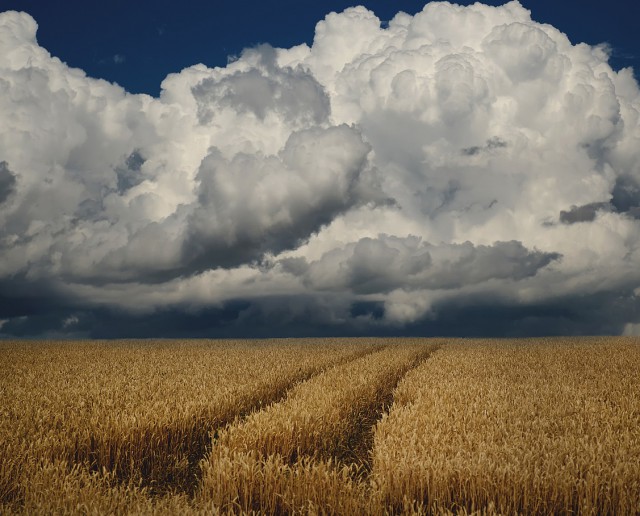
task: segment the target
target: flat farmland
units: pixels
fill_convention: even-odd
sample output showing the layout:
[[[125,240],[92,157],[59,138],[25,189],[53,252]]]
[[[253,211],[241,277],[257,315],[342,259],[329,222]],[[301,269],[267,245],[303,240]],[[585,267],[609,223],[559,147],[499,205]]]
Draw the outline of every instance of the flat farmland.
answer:
[[[237,341],[132,341],[0,342],[0,514],[473,514],[634,514],[640,512],[640,339],[594,337],[509,340],[430,339],[308,339]]]

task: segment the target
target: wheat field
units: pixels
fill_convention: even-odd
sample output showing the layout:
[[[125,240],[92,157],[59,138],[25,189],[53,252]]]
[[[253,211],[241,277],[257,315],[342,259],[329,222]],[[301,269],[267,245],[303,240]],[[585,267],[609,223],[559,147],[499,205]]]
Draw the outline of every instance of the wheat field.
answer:
[[[622,514],[640,513],[640,339],[610,338],[498,340],[431,339],[320,339],[239,341],[0,342],[0,514]]]

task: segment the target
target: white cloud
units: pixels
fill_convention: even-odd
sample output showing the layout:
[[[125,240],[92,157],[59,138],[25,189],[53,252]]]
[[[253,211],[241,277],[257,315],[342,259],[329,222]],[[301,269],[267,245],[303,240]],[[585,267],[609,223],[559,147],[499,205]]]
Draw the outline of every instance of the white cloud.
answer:
[[[67,66],[36,43],[36,23],[27,13],[3,12],[0,17],[0,280],[46,281],[70,298],[147,311],[162,306],[207,306],[233,299],[258,300],[265,296],[317,299],[325,307],[328,291],[341,310],[361,301],[382,303],[386,310],[381,322],[408,323],[439,316],[445,290],[447,302],[502,298],[517,303],[555,303],[564,297],[620,293],[626,300],[617,331],[637,323],[637,298],[626,295],[640,284],[640,92],[630,70],[612,71],[604,46],[573,45],[559,29],[532,21],[529,12],[516,1],[497,7],[432,2],[413,17],[401,12],[383,27],[375,14],[360,6],[329,15],[317,24],[314,43],[281,50],[265,46],[249,50],[223,68],[191,67],[166,77],[159,98],[133,94]],[[334,308],[329,320],[348,320],[350,316]]]
[[[623,333],[623,335],[632,336],[640,336],[640,324],[636,323],[627,323],[624,328]]]
[[[79,323],[80,321],[78,317],[74,315],[73,315],[66,318],[62,321],[62,325],[65,329],[75,325]]]

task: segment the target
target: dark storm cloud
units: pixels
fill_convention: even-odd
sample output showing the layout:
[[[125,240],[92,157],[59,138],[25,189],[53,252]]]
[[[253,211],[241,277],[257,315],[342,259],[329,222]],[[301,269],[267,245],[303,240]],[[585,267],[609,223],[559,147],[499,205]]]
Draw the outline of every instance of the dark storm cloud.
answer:
[[[24,316],[30,316],[49,311],[57,305],[64,304],[64,297],[58,294],[48,281],[33,281],[23,275],[18,275],[10,278],[4,278],[0,280],[0,319],[9,319]]]
[[[640,187],[635,179],[629,176],[621,176],[617,178],[611,193],[612,198],[610,202],[597,202],[579,206],[573,206],[568,210],[561,210],[559,219],[561,223],[572,224],[580,222],[590,222],[594,221],[598,212],[613,212],[623,214],[633,219],[640,219]]]
[[[567,224],[572,224],[582,222],[592,222],[596,217],[597,211],[611,211],[612,207],[610,203],[598,202],[600,203],[591,203],[581,206],[573,206],[568,211],[562,210],[559,218],[560,222]]]
[[[453,298],[436,304],[431,315],[407,324],[390,324],[385,319],[384,303],[374,301],[348,302],[340,298],[316,296],[272,296],[262,299],[233,299],[218,307],[208,307],[195,310],[182,307],[164,308],[149,314],[141,314],[105,308],[69,307],[11,319],[0,326],[0,336],[30,338],[39,336],[85,338],[239,338],[355,336],[395,336],[399,334],[412,336],[491,337],[532,337],[552,335],[607,335],[623,333],[628,320],[640,320],[640,302],[629,288],[613,292],[600,292],[592,296],[566,296],[550,302],[518,304],[500,295],[467,296],[463,298]]]
[[[498,242],[491,246],[475,246],[469,242],[462,244],[443,244],[436,246],[422,242],[417,237],[399,238],[381,234],[377,239],[365,238],[344,248],[328,252],[320,260],[312,262],[303,272],[305,281],[315,288],[341,290],[348,289],[358,294],[384,293],[400,288],[411,290],[427,289],[454,289],[495,279],[516,281],[533,276],[542,268],[559,259],[559,254],[527,250],[520,241]],[[294,269],[288,264],[288,270]]]
[[[450,299],[435,306],[433,316],[425,320],[409,325],[411,333],[449,336],[522,337],[530,337],[552,335],[616,335],[624,332],[627,321],[640,319],[640,303],[632,289],[621,288],[615,291],[595,293],[591,296],[571,295],[540,303],[527,303],[519,304],[499,296],[469,296],[465,298]]]
[[[0,204],[6,201],[13,192],[14,192],[16,183],[16,177],[11,171],[8,166],[8,163],[4,161],[0,161]]]
[[[41,279],[37,280],[20,275],[12,277],[0,279],[0,338],[31,338],[49,335],[53,337],[63,337],[68,336],[73,328],[69,327],[70,318],[75,310],[87,308],[87,304],[73,295],[58,288],[48,280]]]
[[[478,146],[474,146],[462,149],[461,151],[462,155],[473,156],[485,151],[507,147],[508,143],[498,137],[494,137],[486,141],[488,142],[482,147]]]
[[[1,320],[0,337],[33,338],[39,336],[61,337],[65,335],[75,338],[255,338],[317,336],[375,334],[378,330],[367,325],[369,312],[355,311],[352,318],[350,314],[351,306],[348,301],[329,297],[305,296],[269,296],[263,299],[231,299],[216,307],[204,307],[195,309],[182,306],[162,308],[151,313],[138,313],[103,307],[67,306],[63,308],[43,310],[26,316],[17,316]]]
[[[626,213],[637,214],[640,207],[640,180],[630,176],[624,175],[617,178],[613,189],[611,203],[615,210],[622,213]]]

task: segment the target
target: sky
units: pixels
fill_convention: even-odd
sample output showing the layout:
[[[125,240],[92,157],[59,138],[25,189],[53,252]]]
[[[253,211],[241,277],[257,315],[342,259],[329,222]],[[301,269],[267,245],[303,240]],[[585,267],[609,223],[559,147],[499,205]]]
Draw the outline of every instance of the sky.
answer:
[[[265,43],[285,48],[304,43],[312,45],[315,25],[331,11],[339,12],[358,4],[342,0],[326,0],[322,2],[302,2],[298,0],[214,2],[162,0],[133,2],[122,0],[94,3],[87,9],[85,1],[1,0],[0,10],[26,11],[38,21],[38,43],[70,66],[82,68],[88,75],[116,82],[130,92],[159,95],[161,81],[169,74],[200,62],[210,67],[226,65],[229,57],[240,55],[243,49]],[[531,11],[533,20],[553,25],[565,33],[573,43],[585,42],[590,44],[607,43],[612,47],[611,62],[616,69],[628,66],[640,69],[640,39],[636,24],[640,16],[640,3],[633,0],[613,0],[605,4],[600,0],[526,0],[521,4]],[[399,10],[413,15],[422,10],[425,4],[424,0],[374,0],[361,3],[374,12],[382,22],[388,22]],[[502,5],[505,1],[493,0],[484,3],[496,6]],[[463,1],[459,5],[471,5],[473,1]]]
[[[364,335],[536,336],[541,335],[640,334],[640,191],[640,41],[636,29],[640,4],[629,1],[525,1],[450,4],[446,2],[271,2],[104,2],[87,10],[86,3],[1,0],[0,11],[0,338],[241,337]]]

